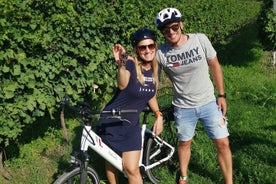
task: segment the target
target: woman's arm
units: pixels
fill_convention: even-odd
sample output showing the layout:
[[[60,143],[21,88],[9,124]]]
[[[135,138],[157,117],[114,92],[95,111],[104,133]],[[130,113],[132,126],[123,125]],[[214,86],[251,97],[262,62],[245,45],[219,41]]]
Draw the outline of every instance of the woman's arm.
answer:
[[[119,89],[122,90],[126,88],[129,82],[130,78],[130,73],[127,69],[126,71],[126,67],[124,66],[119,66],[117,76],[117,84]]]
[[[148,103],[152,111],[154,112],[156,119],[153,126],[153,132],[156,134],[154,135],[159,135],[163,130],[163,117],[161,112],[160,111],[156,96],[156,93],[155,96],[148,101]]]
[[[117,81],[118,88],[121,90],[125,89],[127,87],[130,77],[130,72],[128,70],[127,71],[125,66],[126,64],[126,60],[122,58],[121,59],[121,55],[125,54],[125,49],[119,44],[115,44],[115,45],[112,50],[113,52],[114,57],[116,62],[117,62],[118,66]]]

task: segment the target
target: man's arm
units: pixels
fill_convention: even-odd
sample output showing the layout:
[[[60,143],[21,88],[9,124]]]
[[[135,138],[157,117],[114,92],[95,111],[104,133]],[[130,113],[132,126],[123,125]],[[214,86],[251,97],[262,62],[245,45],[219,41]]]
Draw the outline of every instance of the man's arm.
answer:
[[[225,94],[224,87],[223,75],[222,70],[217,57],[214,57],[214,58],[208,61],[208,63],[213,79],[214,82],[219,95],[221,95]],[[218,108],[222,110],[224,116],[225,114],[226,116],[227,107],[226,100],[227,99],[223,97],[219,97],[218,100]]]

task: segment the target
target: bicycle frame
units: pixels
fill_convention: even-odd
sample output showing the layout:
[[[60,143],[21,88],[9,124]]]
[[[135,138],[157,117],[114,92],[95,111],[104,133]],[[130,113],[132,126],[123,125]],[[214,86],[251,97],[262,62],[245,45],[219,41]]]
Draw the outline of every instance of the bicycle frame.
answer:
[[[170,159],[172,156],[175,150],[175,148],[157,136],[155,136],[153,132],[146,128],[146,124],[143,124],[141,130],[142,138],[141,153],[139,162],[139,166],[144,168],[145,171],[154,167]],[[82,133],[81,144],[81,146],[80,150],[85,152],[87,151],[89,147],[99,154],[100,155],[107,161],[120,171],[123,172],[122,158],[102,141],[102,140],[91,128],[91,126],[84,125]],[[143,147],[145,139],[146,134],[153,136],[154,140],[160,145],[164,144],[170,148],[170,153],[164,158],[147,166],[146,166],[142,163],[143,157]],[[154,152],[151,156],[152,157],[153,157],[161,152],[160,148]]]
[[[85,152],[86,151],[88,150],[88,146],[100,155],[106,160],[112,164],[112,165],[118,169],[118,170],[123,171],[122,162],[122,158],[102,141],[101,137],[98,136],[91,128],[91,126],[84,125],[83,132],[82,130],[81,146],[80,150]]]
[[[146,128],[146,124],[144,124],[143,123],[141,132],[142,134],[142,145],[140,158],[139,162],[139,166],[144,168],[144,171],[148,171],[147,170],[159,165],[164,162],[168,160],[173,156],[175,150],[176,149],[158,136],[155,136],[153,132],[150,130]],[[144,147],[143,147],[146,135],[147,135],[152,136],[152,137],[157,144],[158,142],[158,145],[166,145],[169,149],[170,147],[170,151],[167,156],[158,161],[146,166],[142,163],[143,157]],[[150,159],[151,159],[155,156],[159,154],[161,151],[162,150],[158,149],[153,153],[151,154]]]

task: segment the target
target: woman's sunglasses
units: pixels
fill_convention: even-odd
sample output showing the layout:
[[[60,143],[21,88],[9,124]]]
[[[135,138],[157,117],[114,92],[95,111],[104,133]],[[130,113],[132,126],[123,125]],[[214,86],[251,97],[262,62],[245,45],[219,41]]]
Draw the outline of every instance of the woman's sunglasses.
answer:
[[[144,45],[138,46],[139,51],[142,52],[146,51],[147,48],[152,51],[153,50],[156,48],[156,44],[152,43],[154,44]]]
[[[170,29],[171,29],[175,32],[178,31],[178,30],[180,26],[180,24],[178,23],[176,24],[174,24],[168,27],[164,27],[162,30],[162,32],[164,35],[170,33]]]

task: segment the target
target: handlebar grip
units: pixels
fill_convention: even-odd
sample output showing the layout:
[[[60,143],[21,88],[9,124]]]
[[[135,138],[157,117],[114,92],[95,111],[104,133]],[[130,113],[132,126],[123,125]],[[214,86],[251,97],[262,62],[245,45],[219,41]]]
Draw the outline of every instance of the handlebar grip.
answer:
[[[90,104],[86,102],[77,101],[77,105],[84,107],[86,107],[90,108]]]
[[[70,104],[70,98],[68,96],[64,96],[61,101],[60,104],[62,106],[69,106]]]

